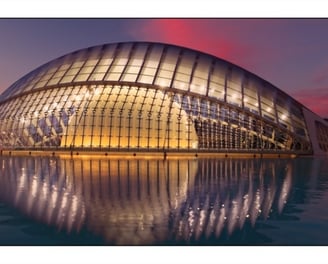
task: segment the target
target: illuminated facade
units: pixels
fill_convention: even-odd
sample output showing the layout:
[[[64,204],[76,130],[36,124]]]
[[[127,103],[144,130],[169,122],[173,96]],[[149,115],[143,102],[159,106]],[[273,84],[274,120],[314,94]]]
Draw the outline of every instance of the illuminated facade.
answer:
[[[3,149],[62,149],[156,151],[255,152],[261,151],[271,153],[322,154],[327,153],[327,147],[317,135],[327,135],[328,127],[327,122],[310,111],[291,97],[261,78],[237,66],[216,57],[182,47],[158,43],[138,42],[127,42],[102,45],[80,50],[61,57],[39,67],[10,86],[0,97],[0,144]]]

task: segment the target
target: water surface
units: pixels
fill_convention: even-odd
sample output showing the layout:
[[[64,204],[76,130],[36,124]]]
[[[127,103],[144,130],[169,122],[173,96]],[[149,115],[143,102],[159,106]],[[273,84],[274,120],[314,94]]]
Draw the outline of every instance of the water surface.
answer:
[[[271,159],[169,159],[165,160],[149,159],[120,159],[88,157],[63,158],[65,157],[0,156],[0,245],[328,245],[328,211],[326,207],[328,200],[328,160],[324,158]]]

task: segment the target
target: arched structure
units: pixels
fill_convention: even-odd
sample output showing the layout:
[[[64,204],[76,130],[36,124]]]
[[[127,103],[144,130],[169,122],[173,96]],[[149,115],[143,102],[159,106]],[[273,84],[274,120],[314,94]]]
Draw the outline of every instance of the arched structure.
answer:
[[[291,97],[263,79],[237,66],[216,57],[186,48],[166,44],[142,42],[130,42],[109,44],[87,48],[66,55],[41,66],[14,83],[0,97],[0,144],[3,148],[56,149],[114,150],[153,151],[198,151],[219,152],[223,151],[244,152],[273,152],[277,153],[318,154],[327,153],[327,148],[317,136],[327,134],[328,126],[326,121],[314,114]]]

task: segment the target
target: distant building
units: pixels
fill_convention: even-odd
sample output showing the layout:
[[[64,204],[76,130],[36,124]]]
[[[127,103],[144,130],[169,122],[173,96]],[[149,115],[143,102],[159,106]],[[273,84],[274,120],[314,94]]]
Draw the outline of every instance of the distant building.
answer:
[[[3,149],[61,149],[104,150],[161,151],[252,152],[310,154],[325,154],[328,150],[328,122],[315,114],[291,97],[268,82],[237,66],[213,56],[182,47],[158,43],[138,42],[108,44],[82,49],[46,63],[23,77],[8,88],[0,97],[0,144]]]

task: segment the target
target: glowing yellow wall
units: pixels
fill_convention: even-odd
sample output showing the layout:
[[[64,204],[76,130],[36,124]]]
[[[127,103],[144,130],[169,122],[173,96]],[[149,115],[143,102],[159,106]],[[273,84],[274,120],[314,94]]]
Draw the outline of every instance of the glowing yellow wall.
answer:
[[[89,95],[84,97],[85,102],[81,103],[84,107],[70,121],[65,140],[61,140],[61,146],[86,147],[137,148],[154,148],[159,149],[164,148],[191,148],[197,146],[197,137],[194,126],[184,110],[174,101],[171,96],[158,90],[134,87],[114,86],[107,86],[96,91],[91,90]]]

